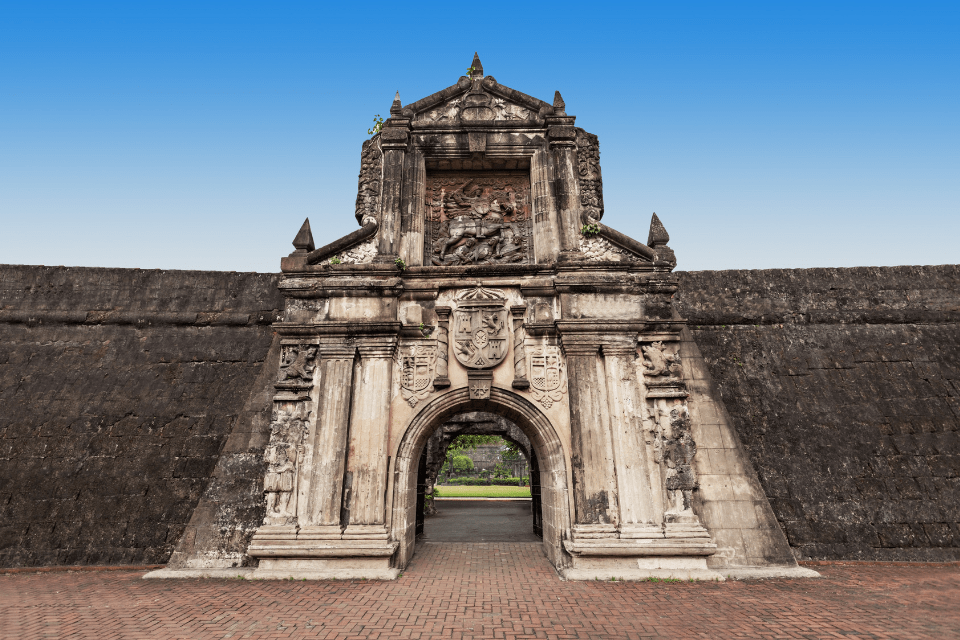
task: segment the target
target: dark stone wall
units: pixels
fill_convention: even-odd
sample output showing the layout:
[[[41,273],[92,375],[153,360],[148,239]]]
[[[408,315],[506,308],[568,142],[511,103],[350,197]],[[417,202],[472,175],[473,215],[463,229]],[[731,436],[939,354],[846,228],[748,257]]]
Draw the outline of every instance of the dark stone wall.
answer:
[[[165,563],[181,538],[184,556],[238,557],[261,515],[262,450],[269,423],[271,386],[277,357],[268,358],[281,299],[274,274],[0,266],[0,566]],[[676,300],[692,331],[781,525],[798,557],[822,559],[960,560],[960,266],[879,268],[701,272],[683,273]]]
[[[921,267],[698,272],[682,273],[677,302],[694,335],[778,519],[797,557],[804,559],[919,560],[960,560],[960,265]]]
[[[163,563],[168,559],[211,476],[226,439],[242,410],[272,342],[271,324],[282,307],[275,274],[260,274],[16,266],[0,266],[0,566]]]

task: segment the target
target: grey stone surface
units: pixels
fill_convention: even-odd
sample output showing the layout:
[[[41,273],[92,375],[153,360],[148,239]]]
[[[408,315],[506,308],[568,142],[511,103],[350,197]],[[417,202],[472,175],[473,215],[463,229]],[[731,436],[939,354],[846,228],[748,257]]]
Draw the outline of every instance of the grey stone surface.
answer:
[[[165,563],[191,517],[267,354],[279,305],[275,275],[255,274],[2,266],[0,276],[0,566]],[[255,439],[246,443],[251,465],[260,471],[263,443]],[[240,511],[239,521],[257,517]]]
[[[426,518],[422,540],[428,542],[540,542],[540,538],[533,534],[532,525],[531,500],[470,500],[440,499],[437,504],[437,513]]]
[[[796,556],[802,559],[923,560],[960,560],[960,351],[960,266],[705,272],[682,273],[678,301],[739,436]]]

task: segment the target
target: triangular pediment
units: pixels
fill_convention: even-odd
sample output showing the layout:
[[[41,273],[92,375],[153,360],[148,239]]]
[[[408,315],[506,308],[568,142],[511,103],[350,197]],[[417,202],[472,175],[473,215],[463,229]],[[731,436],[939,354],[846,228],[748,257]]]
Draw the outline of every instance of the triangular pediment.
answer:
[[[471,122],[521,123],[543,122],[543,116],[553,112],[551,104],[498,83],[493,76],[484,76],[476,61],[470,76],[462,76],[457,83],[404,107],[403,114],[411,119],[415,127],[443,126],[448,127]]]

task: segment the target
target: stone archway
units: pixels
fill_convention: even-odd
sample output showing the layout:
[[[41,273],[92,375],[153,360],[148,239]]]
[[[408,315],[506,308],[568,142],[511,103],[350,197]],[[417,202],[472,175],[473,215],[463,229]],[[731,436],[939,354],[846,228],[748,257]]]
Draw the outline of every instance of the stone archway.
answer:
[[[546,555],[558,569],[569,566],[569,558],[562,548],[563,535],[571,528],[571,512],[568,487],[568,472],[561,440],[548,418],[526,399],[511,391],[493,387],[487,400],[470,399],[469,389],[461,388],[444,394],[423,407],[410,422],[403,433],[394,464],[391,538],[399,543],[395,563],[396,568],[405,568],[414,554],[416,537],[416,483],[419,458],[425,444],[434,431],[453,415],[468,411],[481,411],[500,414],[514,422],[528,438],[539,462],[543,520],[543,544]]]

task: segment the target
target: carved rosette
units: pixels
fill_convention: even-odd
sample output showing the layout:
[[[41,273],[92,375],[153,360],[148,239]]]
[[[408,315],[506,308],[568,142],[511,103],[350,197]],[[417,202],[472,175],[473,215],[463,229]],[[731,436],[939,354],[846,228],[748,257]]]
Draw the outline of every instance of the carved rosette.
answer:
[[[534,398],[546,409],[551,408],[554,402],[558,402],[562,399],[567,387],[565,380],[564,366],[560,348],[555,346],[539,346],[530,348],[528,358],[528,372],[531,391]]]
[[[438,360],[438,349],[436,345],[418,344],[403,346],[398,355],[400,370],[400,381],[402,397],[414,408],[419,401],[424,399],[433,391],[432,386],[436,373],[436,367]]]

